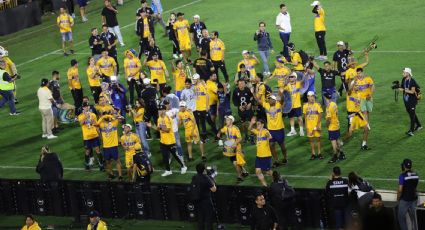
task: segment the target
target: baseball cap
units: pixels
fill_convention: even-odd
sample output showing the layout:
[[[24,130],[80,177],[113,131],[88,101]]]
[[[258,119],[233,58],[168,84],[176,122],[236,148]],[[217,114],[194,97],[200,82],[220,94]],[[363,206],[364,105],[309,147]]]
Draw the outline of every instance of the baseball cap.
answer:
[[[93,210],[89,212],[88,216],[91,218],[95,217],[99,217],[100,215],[98,211],[94,210]]]
[[[307,96],[314,96],[315,94],[315,92],[313,91],[308,91]]]
[[[71,62],[71,66],[73,66],[79,63],[78,62],[76,59],[72,59]]]
[[[178,12],[176,15],[177,17],[182,16],[185,14],[181,12]]]
[[[338,41],[336,44],[339,46],[343,46],[346,44],[342,41]]]
[[[292,72],[289,76],[290,77],[297,77],[297,76],[296,72]]]
[[[247,54],[250,52],[247,50],[243,50],[242,53],[242,55]]]
[[[235,118],[231,115],[229,115],[224,118],[229,119],[233,122],[235,121]]]
[[[332,97],[332,95],[326,92],[322,95],[326,98],[329,99],[333,98]]]
[[[186,102],[185,101],[181,101],[179,104],[180,107],[186,107]]]
[[[411,68],[405,67],[403,70],[404,73],[409,73],[410,76],[414,76],[412,75],[412,71]]]
[[[144,78],[143,81],[144,86],[145,85],[149,85],[151,81],[149,78]]]
[[[200,75],[196,73],[194,75],[193,73],[192,79],[195,80],[199,79],[200,77]]]
[[[411,169],[412,165],[412,161],[411,160],[406,158],[406,159],[403,160],[402,164],[405,168],[410,169]]]
[[[115,75],[111,76],[110,77],[111,82],[117,82],[117,76],[113,76]]]
[[[277,100],[276,96],[274,95],[270,95],[268,98],[270,99]]]
[[[295,48],[295,44],[291,42],[292,43],[288,43],[288,48],[292,50]]]
[[[166,110],[166,109],[165,105],[160,105],[158,109],[161,110]]]
[[[313,1],[315,2],[311,3],[311,6],[315,6],[314,7],[321,4],[320,3],[319,1]]]
[[[131,130],[132,128],[133,127],[129,124],[124,124],[123,127],[127,127],[126,126],[130,128]]]
[[[200,16],[196,14],[196,15],[193,16],[193,18],[201,19],[200,18]]]
[[[46,86],[49,81],[48,79],[43,78],[41,81],[41,86]]]

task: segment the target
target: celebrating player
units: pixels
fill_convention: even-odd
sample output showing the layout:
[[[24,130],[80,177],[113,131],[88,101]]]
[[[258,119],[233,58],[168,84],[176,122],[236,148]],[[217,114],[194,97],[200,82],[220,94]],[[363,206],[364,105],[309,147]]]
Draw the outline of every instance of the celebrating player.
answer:
[[[326,125],[328,130],[329,140],[331,141],[333,152],[333,156],[331,160],[327,163],[335,163],[339,158],[339,160],[343,160],[345,159],[345,155],[343,152],[341,147],[339,137],[340,139],[340,128],[338,116],[338,109],[337,104],[333,101],[332,100],[332,95],[327,93],[326,92],[323,96],[325,99],[326,103]]]
[[[304,136],[303,124],[301,106],[301,99],[300,94],[301,82],[297,80],[297,74],[294,72],[289,75],[289,81],[285,88],[289,93],[290,91],[292,102],[292,108],[290,112],[289,111],[288,116],[290,120],[291,130],[287,135],[288,136],[293,136],[297,134],[296,130],[295,129],[295,118],[299,119],[298,120],[299,127],[300,131],[300,136]]]
[[[319,103],[315,102],[315,93],[310,90],[307,94],[308,102],[303,105],[303,113],[305,117],[306,130],[309,140],[311,148],[311,155],[310,160],[319,159],[324,159],[321,153],[321,145],[320,141],[321,133],[321,120],[323,111]],[[315,142],[317,146],[317,156],[315,149]]]
[[[123,147],[125,151],[125,165],[127,169],[127,173],[130,181],[132,180],[133,162],[132,162],[136,147],[140,149],[140,140],[138,136],[136,134],[132,133],[132,127],[130,124],[127,124],[123,125],[123,134],[120,139],[120,142]]]
[[[67,12],[67,11],[64,7],[60,7],[60,14],[57,18],[57,26],[59,27],[62,38],[62,48],[64,55],[64,56],[68,56],[68,53],[66,51],[66,41],[69,41],[70,47],[70,53],[72,54],[74,53],[73,46],[72,29],[71,29],[74,24],[73,16],[72,18]]]
[[[184,19],[184,13],[179,12],[178,14],[177,12],[177,21],[174,23],[173,28],[179,44],[180,51],[181,51],[186,62],[190,62],[189,58],[191,54],[191,46],[190,35],[189,31],[190,27],[188,20]]]
[[[192,142],[195,144],[199,143],[200,147],[201,155],[203,161],[206,161],[205,153],[204,149],[204,145],[202,141],[200,141],[200,138],[198,128],[196,124],[195,118],[192,111],[188,110],[186,106],[186,102],[185,101],[181,101],[179,105],[180,105],[180,111],[178,114],[179,125],[184,125],[185,133],[185,139],[187,144],[188,154],[189,156],[188,161],[193,161],[192,146]]]
[[[169,77],[169,73],[164,62],[163,61],[158,59],[158,54],[154,52],[152,56],[154,58],[148,62],[146,58],[144,64],[145,65],[149,68],[151,81],[154,82],[156,79],[158,83],[160,88],[160,92],[165,87],[166,83],[166,76],[167,78]]]

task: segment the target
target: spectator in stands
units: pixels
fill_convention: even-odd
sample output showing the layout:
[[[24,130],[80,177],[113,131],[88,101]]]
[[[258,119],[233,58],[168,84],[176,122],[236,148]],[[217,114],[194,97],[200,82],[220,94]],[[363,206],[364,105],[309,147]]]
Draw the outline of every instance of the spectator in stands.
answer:
[[[70,45],[70,53],[72,54],[74,53],[73,46],[72,27],[74,24],[73,16],[72,18],[67,12],[65,8],[61,7],[60,10],[60,14],[57,18],[57,26],[59,27],[62,39],[62,48],[64,55],[64,56],[68,56],[68,53],[66,51],[66,41],[69,41]]]
[[[419,181],[419,177],[416,172],[412,171],[412,161],[409,159],[404,159],[401,164],[401,168],[402,172],[399,177],[399,186],[397,194],[397,201],[399,202],[398,207],[398,218],[401,230],[408,230],[406,229],[417,230],[416,221],[416,209],[418,197],[417,192],[417,186]],[[406,221],[406,214],[408,214],[410,221],[412,225],[410,229]]]
[[[270,34],[265,30],[266,26],[265,22],[260,22],[259,24],[259,28],[254,35],[254,39],[257,43],[258,50],[263,63],[263,75],[266,76],[270,76],[271,74],[268,64],[268,59],[270,55],[270,52],[273,52],[273,49],[272,44],[270,38]]]
[[[381,195],[377,193],[374,193],[372,199],[371,207],[367,210],[364,216],[363,221],[363,230],[372,230],[381,229],[390,230],[394,230],[395,226],[394,221],[394,217],[390,209],[386,209],[383,204]]]
[[[255,196],[255,204],[252,210],[251,215],[251,230],[277,230],[278,228],[278,219],[275,211],[271,206],[267,205],[266,206],[266,201],[263,194],[259,193]]]
[[[341,177],[341,168],[337,166],[333,168],[333,172],[330,179],[327,183],[325,190],[328,199],[327,200],[328,204],[332,211],[334,217],[335,225],[335,229],[343,229],[347,221],[347,210],[346,210],[348,203],[348,180]]]
[[[46,145],[41,148],[41,153],[39,161],[35,171],[39,174],[40,174],[40,180],[43,182],[56,182],[62,180],[63,176],[63,167],[61,162],[59,158],[56,153],[50,151],[49,147]]]
[[[200,163],[196,165],[197,174],[192,178],[193,181],[196,180],[199,186],[199,199],[196,204],[198,212],[198,229],[202,229],[212,230],[213,222],[212,217],[213,219],[213,213],[214,209],[212,201],[211,193],[217,191],[216,185],[213,179],[208,174],[207,176],[206,167],[204,163]]]
[[[104,0],[105,7],[103,9],[101,13],[102,17],[102,24],[106,24],[108,28],[109,32],[113,33],[116,35],[121,46],[125,46],[120,30],[120,29],[117,18],[118,10],[111,4],[111,0]]]
[[[53,139],[58,137],[52,134],[52,130],[54,126],[54,120],[52,108],[52,104],[55,103],[51,92],[48,87],[49,83],[48,79],[43,78],[41,81],[41,85],[37,92],[37,94],[39,102],[39,109],[41,113],[42,117],[42,132],[43,130],[42,138]]]
[[[15,104],[14,96],[13,92],[14,88],[14,81],[18,79],[18,76],[16,75],[13,77],[8,74],[5,70],[5,61],[2,59],[0,59],[0,96],[1,94],[2,98],[0,101],[0,109],[5,103],[9,103],[10,115],[14,116],[15,115],[19,115],[20,113],[16,111]]]
[[[89,39],[89,47],[91,48],[93,59],[94,57],[95,62],[100,59],[102,52],[103,45],[103,41],[98,32],[98,29],[96,28],[92,28],[91,31],[91,35]]]
[[[354,172],[350,172],[348,175],[349,184],[348,189],[349,193],[351,193],[353,198],[357,201],[358,209],[361,215],[363,214],[368,207],[371,202],[374,195],[374,191],[372,186],[365,180],[359,176]]]
[[[35,219],[30,213],[28,216],[27,214],[25,221],[25,225],[20,229],[23,230],[41,230],[41,229]]]
[[[98,211],[92,210],[91,212],[90,210],[88,217],[89,215],[90,222],[87,227],[87,230],[107,230],[107,226],[105,222],[100,219],[100,215]]]

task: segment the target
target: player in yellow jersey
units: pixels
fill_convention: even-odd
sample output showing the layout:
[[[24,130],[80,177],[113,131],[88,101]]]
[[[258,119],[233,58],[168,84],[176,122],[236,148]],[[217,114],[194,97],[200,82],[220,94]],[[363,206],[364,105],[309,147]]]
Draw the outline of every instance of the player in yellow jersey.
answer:
[[[198,129],[193,112],[187,109],[185,101],[181,101],[179,104],[180,108],[180,110],[178,114],[179,125],[184,125],[185,133],[185,138],[187,146],[189,156],[188,161],[193,161],[192,147],[192,143],[197,144],[198,142],[200,146],[201,156],[203,161],[206,161],[205,153],[204,148],[204,144],[201,140],[200,142],[200,137]]]
[[[127,169],[127,173],[130,181],[132,180],[133,162],[133,157],[136,151],[135,150],[136,148],[140,149],[140,140],[139,138],[136,134],[132,133],[132,127],[130,124],[127,124],[123,125],[123,134],[120,139],[120,144],[121,144],[125,151],[125,165]]]
[[[59,27],[62,39],[62,48],[64,55],[64,56],[68,56],[68,53],[66,51],[66,41],[69,41],[70,45],[70,53],[73,54],[74,52],[73,47],[72,26],[74,25],[74,21],[72,17],[68,14],[66,9],[62,7],[60,9],[60,14],[57,18],[56,23],[57,21],[57,26]]]
[[[100,148],[99,136],[97,126],[97,117],[94,113],[90,112],[90,105],[87,103],[83,103],[83,112],[78,116],[78,120],[81,126],[82,130],[82,134],[84,143],[85,153],[85,166],[86,170],[90,170],[93,164],[94,159],[93,156],[93,147],[97,155],[99,170],[104,171],[103,161],[103,157],[101,153]]]
[[[86,70],[86,72],[88,79],[89,86],[93,97],[96,104],[97,104],[99,100],[99,96],[102,90],[101,87],[101,83],[100,78],[101,74],[99,69],[95,64],[95,60],[93,57],[89,57],[88,66]]]
[[[150,78],[152,82],[155,82],[156,79],[158,83],[160,88],[160,93],[166,84],[166,76],[167,78],[169,77],[169,73],[164,62],[163,61],[158,59],[158,53],[153,53],[152,56],[152,60],[148,61],[145,58],[144,65],[145,65],[149,68],[150,72]]]
[[[304,71],[304,67],[302,61],[301,55],[300,54],[295,48],[295,44],[291,42],[291,43],[288,44],[288,48],[290,57],[290,62],[285,63],[293,66],[293,70],[299,75],[300,74]]]
[[[262,186],[267,187],[267,183],[262,172],[266,172],[270,177],[272,174],[272,156],[269,142],[272,138],[272,137],[268,130],[264,126],[265,121],[261,119],[257,120],[254,116],[250,121],[249,129],[256,137],[256,144],[257,148],[255,164],[255,170],[256,174],[262,185]],[[256,124],[256,128],[254,130],[253,125]]]
[[[239,68],[241,64],[244,64],[246,69],[250,72],[250,75],[254,77],[257,76],[255,66],[259,64],[259,60],[258,59],[253,52],[250,52],[246,50],[243,50],[242,52],[243,60],[240,61],[237,65],[237,72],[241,71],[240,70],[240,68]]]
[[[218,94],[217,96],[218,88],[217,74],[212,74],[208,80],[207,79],[206,84],[207,92],[209,96],[209,111],[208,111],[211,121],[215,124],[217,112]]]
[[[369,117],[371,112],[372,112],[373,106],[373,94],[375,90],[374,82],[371,76],[365,75],[363,71],[363,68],[357,68],[357,75],[355,79],[354,80],[354,84],[358,85],[360,100],[360,105],[361,111],[364,115],[367,121],[369,121]]]
[[[288,136],[292,136],[297,135],[297,133],[295,129],[295,118],[297,118],[299,126],[300,136],[304,136],[303,123],[301,107],[301,95],[300,97],[301,82],[297,80],[297,75],[294,71],[288,76],[289,82],[285,85],[284,90],[288,91],[291,95],[292,103],[292,108],[290,112],[288,114],[288,118],[290,119],[291,131],[286,135]]]
[[[135,126],[136,132],[140,139],[142,144],[143,151],[146,155],[150,157],[151,156],[150,149],[147,139],[147,131],[145,117],[145,111],[146,113],[145,104],[143,100],[144,99],[138,98],[135,103],[135,107],[134,108],[130,108],[130,112],[129,115],[134,118],[133,119]]]
[[[217,75],[217,79],[219,79],[219,73],[218,75],[219,68],[223,74],[226,83],[228,83],[229,79],[225,63],[225,46],[224,42],[220,39],[219,38],[219,32],[214,30],[211,34],[211,40],[209,44],[209,51],[211,59],[212,62],[214,67],[215,73]]]
[[[130,49],[125,51],[124,67],[126,80],[127,80],[129,94],[130,96],[130,104],[134,104],[134,91],[135,89],[138,97],[139,99],[141,96],[141,87],[140,89],[141,77],[140,71],[141,69],[141,64],[140,60],[136,56],[136,51],[132,49]]]
[[[172,66],[173,66],[172,70],[172,74],[175,82],[175,89],[176,95],[180,100],[181,93],[182,91],[185,87],[185,82],[187,78],[183,63],[181,60],[176,60],[174,63],[172,60]]]
[[[325,18],[325,12],[321,5],[319,1],[316,0],[310,5],[314,7],[312,11],[314,15],[314,28],[316,40],[317,44],[319,48],[320,54],[317,58],[319,60],[327,60],[327,54],[325,38],[326,33]]]
[[[100,97],[99,95],[99,103],[95,105],[95,108],[98,113],[99,114],[108,113],[112,114],[114,110],[112,106],[108,103],[108,101],[106,97],[101,95]]]
[[[320,140],[321,134],[321,120],[323,111],[319,103],[315,102],[315,93],[312,91],[308,91],[307,96],[308,102],[303,105],[303,113],[305,117],[306,130],[307,136],[309,140],[311,148],[311,155],[310,160],[313,160],[317,158],[321,160],[325,158],[321,155],[321,144]],[[317,156],[315,149],[315,143],[317,146]]]
[[[285,66],[282,58],[279,58],[275,63],[276,68],[275,68],[273,72],[268,79],[277,78],[277,85],[279,89],[282,88],[284,88],[286,79],[291,72],[290,69]]]
[[[78,71],[78,63],[75,59],[71,59],[71,66],[68,70],[67,75],[69,88],[71,92],[74,102],[74,104],[76,111],[81,111],[82,100],[83,96],[83,92]]]
[[[109,180],[114,180],[115,176],[112,170],[112,163],[115,162],[116,164],[116,168],[118,172],[118,176],[119,181],[123,181],[121,167],[121,163],[119,158],[118,145],[118,132],[117,130],[119,122],[115,115],[111,115],[107,113],[103,113],[97,123],[99,127],[102,138],[104,160],[106,161],[107,171],[109,175]]]
[[[333,156],[331,160],[327,162],[330,163],[334,163],[338,161],[336,160],[342,160],[346,159],[345,155],[342,150],[342,148],[339,138],[340,140],[340,124],[338,116],[338,108],[337,104],[333,101],[332,100],[332,94],[326,93],[324,93],[323,96],[325,100],[326,108],[326,126],[328,130],[328,135],[332,145],[333,152]]]
[[[107,82],[110,83],[111,81],[110,77],[112,76],[116,76],[117,72],[117,64],[113,57],[108,56],[108,51],[107,49],[103,49],[102,52],[102,57],[96,62],[96,66],[99,68],[103,82]]]
[[[160,149],[162,154],[163,160],[165,167],[165,172],[160,176],[165,177],[171,175],[172,173],[170,165],[171,159],[171,154],[180,165],[181,167],[181,174],[186,174],[187,168],[184,163],[178,155],[175,136],[173,130],[172,123],[172,119],[166,115],[166,107],[163,105],[159,105],[159,117],[156,126],[152,126],[151,123],[147,123],[148,127],[160,132]]]
[[[357,69],[359,68],[363,68],[363,69],[368,65],[369,61],[369,59],[368,52],[364,52],[365,62],[361,63],[363,64],[358,64],[358,63],[354,57],[349,57],[348,60],[348,69],[343,73],[345,76],[345,82],[347,86],[347,89],[351,81],[353,81],[357,74]]]
[[[242,140],[240,131],[237,127],[233,125],[235,118],[231,115],[225,117],[225,121],[226,125],[217,133],[217,137],[220,138],[222,134],[226,134],[226,140],[224,143],[224,147],[223,152],[224,156],[229,157],[230,161],[234,166],[236,170],[237,176],[237,183],[243,182],[243,178],[249,176],[244,167],[246,163],[244,155],[242,150],[241,141]]]
[[[191,61],[189,59],[191,55],[191,44],[190,35],[189,31],[190,27],[188,20],[184,19],[184,13],[179,12],[178,14],[177,12],[177,21],[174,23],[173,28],[176,37],[178,41],[180,50],[186,62],[187,62]]]

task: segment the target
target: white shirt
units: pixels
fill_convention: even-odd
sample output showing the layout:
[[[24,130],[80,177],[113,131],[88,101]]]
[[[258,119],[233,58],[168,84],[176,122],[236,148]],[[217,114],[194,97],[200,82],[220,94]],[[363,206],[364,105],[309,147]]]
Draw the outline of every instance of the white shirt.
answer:
[[[47,109],[51,109],[52,105],[52,101],[51,103],[50,99],[53,99],[51,91],[46,87],[40,87],[37,92],[37,94],[39,102],[39,109],[45,110]]]
[[[178,117],[179,109],[173,108],[169,109],[171,110],[166,111],[166,115],[170,118],[172,119],[172,124],[173,132],[178,132]]]
[[[192,86],[192,88],[189,89],[185,88],[183,89],[180,97],[181,101],[185,101],[188,109],[192,110],[190,111],[195,111],[196,107],[195,97],[195,93]]]
[[[292,29],[290,19],[290,15],[288,11],[286,14],[284,14],[280,12],[277,16],[276,19],[276,25],[277,25],[284,29],[279,29],[280,32],[289,33],[293,32],[292,31]]]

